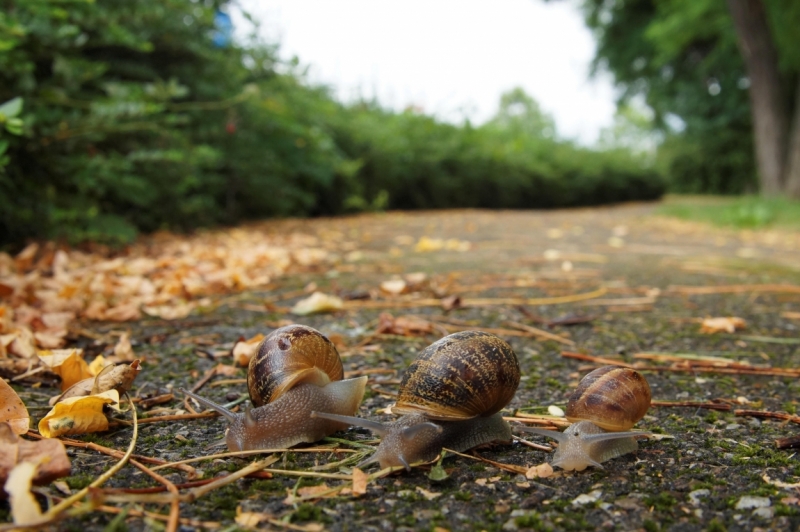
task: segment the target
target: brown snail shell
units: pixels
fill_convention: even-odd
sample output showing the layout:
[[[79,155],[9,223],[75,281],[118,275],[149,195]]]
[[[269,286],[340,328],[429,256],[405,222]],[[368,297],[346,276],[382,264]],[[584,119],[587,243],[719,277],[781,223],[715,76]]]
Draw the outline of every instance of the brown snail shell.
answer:
[[[308,326],[295,324],[277,329],[263,340],[250,361],[247,374],[248,389],[252,403],[257,407],[274,401],[280,397],[288,390],[301,383],[309,383],[322,387],[332,381],[343,380],[343,367],[338,353],[332,342],[318,331]]]
[[[464,331],[447,336],[425,348],[412,363],[402,378],[398,400],[392,411],[401,414],[421,414],[431,420],[464,420],[480,416],[487,417],[498,412],[512,400],[520,380],[520,372],[516,355],[508,343],[494,335],[480,331]]]
[[[651,390],[645,378],[638,372],[632,369],[619,366],[604,366],[591,372],[584,377],[569,399],[566,409],[566,417],[570,422],[589,421],[606,430],[616,432],[628,430],[644,417],[651,404]]]

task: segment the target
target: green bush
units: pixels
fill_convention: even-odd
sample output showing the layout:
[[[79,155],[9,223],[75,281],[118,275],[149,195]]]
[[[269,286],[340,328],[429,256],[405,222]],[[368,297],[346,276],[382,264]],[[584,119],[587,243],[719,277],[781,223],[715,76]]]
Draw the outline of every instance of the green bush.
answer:
[[[367,101],[347,106],[335,101],[325,88],[308,85],[296,65],[286,65],[277,74],[275,50],[257,42],[215,44],[215,14],[226,7],[227,0],[192,2],[184,0],[75,0],[71,2],[10,0],[0,15],[0,102],[24,101],[25,105],[0,116],[6,131],[0,137],[0,246],[18,246],[30,238],[129,243],[138,233],[162,229],[183,230],[269,217],[330,215],[363,210],[471,207],[496,208],[546,208],[656,198],[665,187],[654,171],[626,152],[594,151],[557,140],[552,120],[541,112],[533,100],[518,89],[505,94],[497,118],[480,127],[448,124],[413,112],[393,113]]]

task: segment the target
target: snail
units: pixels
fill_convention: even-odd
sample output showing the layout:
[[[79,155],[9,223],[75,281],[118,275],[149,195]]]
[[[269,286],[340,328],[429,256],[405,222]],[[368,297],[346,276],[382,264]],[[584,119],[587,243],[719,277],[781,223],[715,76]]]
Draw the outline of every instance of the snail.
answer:
[[[636,438],[650,436],[649,432],[629,431],[635,423],[642,419],[650,406],[651,394],[649,385],[643,376],[633,369],[617,366],[604,366],[591,372],[584,377],[570,397],[567,405],[566,418],[574,423],[562,433],[530,427],[518,427],[524,431],[546,436],[557,440],[559,444],[551,464],[567,470],[581,471],[590,465],[602,469],[601,463],[638,449]]]
[[[478,331],[464,331],[444,337],[421,351],[405,373],[401,383],[397,402],[392,410],[403,415],[399,420],[388,424],[352,417],[315,412],[313,416],[342,422],[369,429],[383,437],[374,454],[358,467],[378,462],[381,468],[402,466],[409,470],[411,464],[433,460],[444,447],[460,452],[493,441],[512,441],[511,428],[499,413],[513,398],[520,380],[519,365],[515,354],[510,345],[495,335]]]
[[[181,391],[205,407],[215,410],[228,420],[228,427],[225,439],[229,450],[233,451],[291,447],[299,443],[317,441],[334,432],[346,428],[349,424],[323,419],[311,419],[310,412],[320,410],[337,414],[354,415],[363,397],[367,376],[343,380],[343,368],[338,352],[330,340],[313,328],[301,325],[289,325],[275,330],[262,341],[248,366],[248,388],[251,399],[256,408],[247,408],[243,414],[237,414],[211,401],[186,390]]]

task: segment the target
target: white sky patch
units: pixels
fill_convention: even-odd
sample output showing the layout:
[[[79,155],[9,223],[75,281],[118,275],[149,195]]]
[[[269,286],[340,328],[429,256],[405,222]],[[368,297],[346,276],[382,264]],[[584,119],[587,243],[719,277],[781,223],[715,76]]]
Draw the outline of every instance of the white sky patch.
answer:
[[[614,92],[608,75],[589,80],[589,65],[595,50],[594,40],[574,2],[544,2],[540,0],[297,0],[239,0],[239,4],[261,22],[260,35],[268,42],[279,42],[281,58],[298,57],[302,64],[309,65],[309,81],[331,85],[339,99],[348,102],[361,97],[374,98],[397,111],[412,105],[445,120],[460,122],[466,117],[480,124],[496,113],[501,93],[519,86],[536,99],[545,111],[554,117],[560,137],[577,139],[582,145],[596,142],[600,128],[611,124],[614,113]],[[249,32],[246,21],[235,15],[237,32]]]

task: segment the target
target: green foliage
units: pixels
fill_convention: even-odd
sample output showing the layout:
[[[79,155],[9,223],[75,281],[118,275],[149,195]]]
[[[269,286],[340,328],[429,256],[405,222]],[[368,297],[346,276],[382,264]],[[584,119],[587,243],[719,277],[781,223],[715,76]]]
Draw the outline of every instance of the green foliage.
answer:
[[[757,196],[745,196],[737,198],[689,197],[678,197],[669,198],[660,209],[661,213],[667,215],[689,220],[708,222],[714,225],[741,228],[759,228],[769,226],[781,227],[791,229],[800,229],[800,202],[781,198],[765,198]]]
[[[667,2],[655,0],[634,0],[612,3],[601,0],[584,0],[586,19],[598,37],[598,49],[594,68],[606,68],[612,72],[618,85],[623,89],[621,103],[642,96],[655,113],[654,125],[667,136],[659,155],[659,164],[668,178],[671,189],[677,192],[739,194],[757,189],[750,111],[745,70],[736,42],[734,30],[724,2],[713,0],[678,0]]]
[[[275,216],[308,216],[391,209],[467,207],[506,208],[560,207],[659,197],[665,187],[647,160],[619,150],[594,151],[558,140],[552,118],[543,113],[535,101],[518,88],[503,96],[499,114],[483,127],[447,124],[413,112],[394,113],[368,101],[346,106],[336,102],[325,88],[308,85],[294,63],[277,70],[275,50],[258,42],[215,44],[215,12],[226,7],[228,0],[106,0],[100,1],[8,0],[0,17],[0,103],[0,209],[0,245],[18,245],[31,238],[128,243],[139,233],[164,229],[183,230]]]

